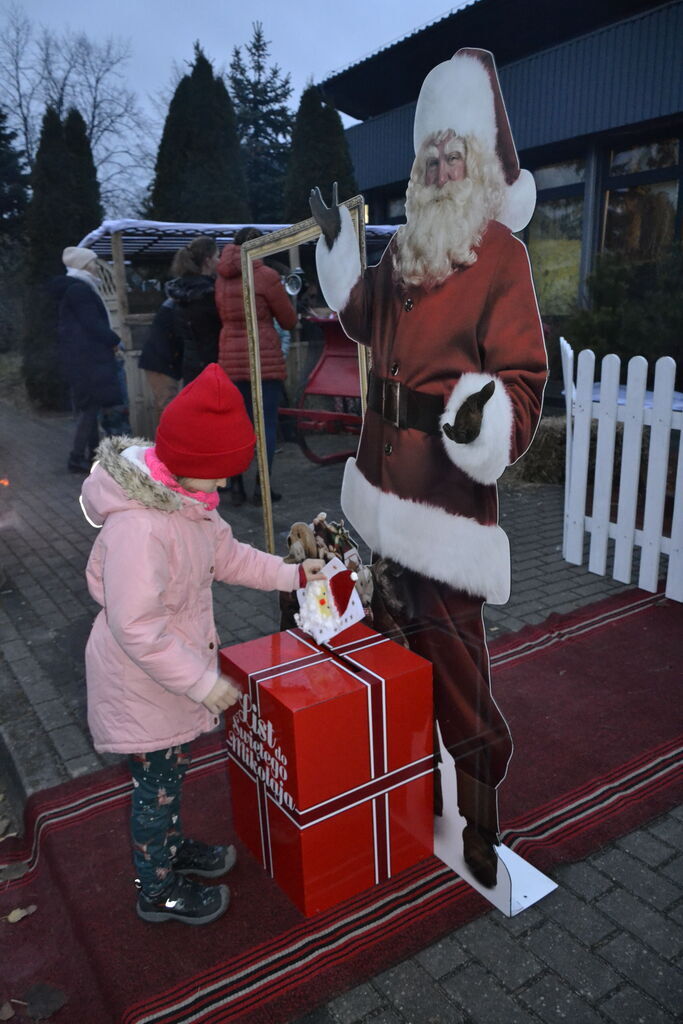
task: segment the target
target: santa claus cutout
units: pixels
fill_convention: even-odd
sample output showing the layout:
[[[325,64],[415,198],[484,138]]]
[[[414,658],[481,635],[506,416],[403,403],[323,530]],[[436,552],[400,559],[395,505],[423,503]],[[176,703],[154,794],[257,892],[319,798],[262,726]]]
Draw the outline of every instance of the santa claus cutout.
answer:
[[[439,853],[448,863],[460,864],[479,889],[489,894],[499,885],[499,843],[498,788],[505,776],[513,748],[508,726],[492,696],[482,611],[484,602],[506,603],[510,588],[509,540],[498,523],[497,478],[530,446],[540,415],[548,364],[526,248],[513,234],[529,223],[535,204],[534,178],[520,167],[491,53],[464,48],[429,72],[418,98],[414,129],[415,156],[406,197],[406,224],[398,229],[379,263],[361,274],[356,236],[347,210],[337,205],[336,189],[328,208],[316,188],[311,195],[311,210],[322,231],[317,248],[318,276],[327,301],[351,339],[370,347],[372,360],[366,412],[357,456],[346,464],[342,493],[343,514],[378,557],[390,561],[402,618],[399,623],[412,649],[433,663],[435,714],[444,749],[456,766],[442,765],[441,786],[446,807],[456,798],[457,831],[448,833],[454,857]]]

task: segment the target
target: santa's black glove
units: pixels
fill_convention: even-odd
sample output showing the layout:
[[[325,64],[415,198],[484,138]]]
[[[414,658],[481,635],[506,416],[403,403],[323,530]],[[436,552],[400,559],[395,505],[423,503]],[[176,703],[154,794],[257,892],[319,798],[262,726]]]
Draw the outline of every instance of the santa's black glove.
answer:
[[[341,231],[341,219],[339,211],[338,194],[338,185],[335,181],[332,187],[332,201],[329,207],[324,203],[319,187],[312,188],[309,197],[309,203],[313,217],[320,228],[327,245],[330,250]]]
[[[444,434],[451,440],[457,443],[466,444],[473,442],[479,435],[481,428],[484,407],[491,397],[495,389],[495,383],[492,379],[478,392],[471,395],[464,401],[456,413],[453,425],[447,424],[443,425]]]

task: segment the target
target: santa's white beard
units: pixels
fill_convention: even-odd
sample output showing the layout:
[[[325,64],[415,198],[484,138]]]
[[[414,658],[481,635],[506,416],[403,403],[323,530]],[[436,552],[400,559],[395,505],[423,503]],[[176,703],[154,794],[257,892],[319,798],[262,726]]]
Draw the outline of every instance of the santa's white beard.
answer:
[[[406,223],[397,232],[394,259],[394,272],[396,279],[408,285],[421,286],[428,290],[438,286],[459,266],[469,266],[477,260],[475,249],[479,244],[487,223],[491,216],[487,208],[485,188],[470,178],[445,183],[442,187],[427,186],[412,178],[408,186],[406,200]]]

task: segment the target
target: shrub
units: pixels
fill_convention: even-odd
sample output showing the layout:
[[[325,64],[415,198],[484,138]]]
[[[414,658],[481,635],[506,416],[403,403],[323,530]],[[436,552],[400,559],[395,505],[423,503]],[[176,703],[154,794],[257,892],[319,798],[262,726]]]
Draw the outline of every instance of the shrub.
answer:
[[[621,255],[609,253],[601,255],[589,283],[592,309],[576,311],[566,322],[566,335],[576,351],[589,347],[595,352],[597,362],[606,354],[615,353],[622,358],[622,380],[626,379],[626,364],[632,356],[641,355],[647,359],[652,369],[656,360],[665,354],[678,360],[678,387],[683,376],[680,354],[683,335],[683,244],[678,243],[654,261],[635,262]]]

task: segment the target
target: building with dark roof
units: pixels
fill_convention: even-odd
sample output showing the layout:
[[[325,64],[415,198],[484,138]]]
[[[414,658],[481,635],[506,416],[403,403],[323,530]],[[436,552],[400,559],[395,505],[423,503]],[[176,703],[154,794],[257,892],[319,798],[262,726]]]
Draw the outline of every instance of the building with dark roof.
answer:
[[[362,122],[346,130],[356,175],[372,223],[401,223],[404,218],[404,195],[413,159],[412,133],[415,104],[422,81],[430,69],[466,45],[493,51],[521,165],[534,173],[538,191],[536,213],[522,235],[530,251],[540,308],[545,317],[563,316],[585,299],[585,282],[597,252],[607,250],[629,253],[635,259],[651,258],[681,237],[683,210],[683,0],[657,5],[636,0],[575,0],[571,5],[539,0],[478,0],[439,20],[325,80],[320,87],[326,99],[339,110]]]

